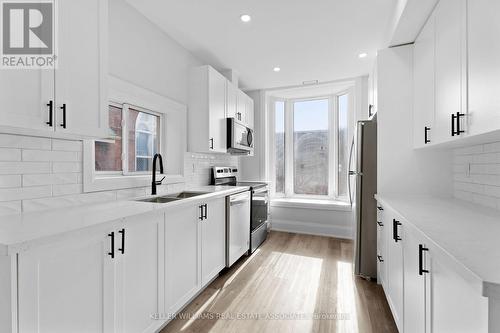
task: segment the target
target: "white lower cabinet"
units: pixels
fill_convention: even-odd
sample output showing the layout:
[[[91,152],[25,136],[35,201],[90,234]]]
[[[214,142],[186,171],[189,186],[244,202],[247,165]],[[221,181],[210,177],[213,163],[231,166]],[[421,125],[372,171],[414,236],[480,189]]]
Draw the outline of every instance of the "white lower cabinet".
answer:
[[[427,287],[430,281],[428,271],[424,272],[427,269],[428,265],[425,261],[427,249],[408,229],[405,229],[404,236],[404,300],[404,333],[419,333],[430,332],[426,330],[426,317],[429,317],[426,313],[427,303],[429,300],[426,294]]]
[[[198,202],[188,205],[176,207],[168,210],[165,215],[165,271],[166,285],[165,292],[166,310],[168,314],[174,314],[183,308],[187,303],[192,298],[225,267],[225,198],[219,198],[202,202]]]
[[[117,332],[154,332],[161,324],[159,320],[154,319],[154,314],[162,314],[164,310],[164,282],[163,278],[164,268],[163,252],[164,214],[157,212],[125,219],[115,234],[115,242],[117,263],[116,282],[116,296]]]
[[[47,332],[56,333],[75,332],[115,332],[115,313],[114,308],[115,292],[116,260],[112,258],[107,253],[111,251],[109,233],[113,231],[100,231],[90,234],[72,237],[64,242],[55,243],[23,252],[18,255],[18,333]]]
[[[386,228],[386,243],[387,247],[385,260],[387,277],[386,285],[384,287],[389,305],[392,311],[394,319],[398,328],[402,331],[403,323],[403,252],[402,223],[400,219],[390,218],[394,215],[389,215],[387,219],[389,223],[388,228]]]
[[[226,244],[225,205],[225,199],[214,199],[206,203],[206,218],[201,223],[201,275],[202,273],[201,281],[202,285],[205,285],[218,275],[221,270],[225,267]]]
[[[400,332],[409,333],[461,333],[472,332],[476,333],[499,332],[494,328],[488,326],[488,298],[482,296],[480,291],[475,288],[457,271],[455,259],[445,254],[432,252],[438,248],[423,234],[395,213],[391,208],[384,204],[384,222],[391,218],[392,224],[386,235],[387,254],[384,260],[386,271],[386,277],[381,281],[394,318]],[[401,240],[395,241],[398,236]]]

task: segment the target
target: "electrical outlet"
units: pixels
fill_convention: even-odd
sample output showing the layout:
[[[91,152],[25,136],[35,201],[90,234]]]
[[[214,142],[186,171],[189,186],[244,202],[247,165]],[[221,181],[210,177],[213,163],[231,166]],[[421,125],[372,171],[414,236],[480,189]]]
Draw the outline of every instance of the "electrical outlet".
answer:
[[[468,178],[470,178],[471,174],[471,163],[467,163],[465,166],[465,176]]]

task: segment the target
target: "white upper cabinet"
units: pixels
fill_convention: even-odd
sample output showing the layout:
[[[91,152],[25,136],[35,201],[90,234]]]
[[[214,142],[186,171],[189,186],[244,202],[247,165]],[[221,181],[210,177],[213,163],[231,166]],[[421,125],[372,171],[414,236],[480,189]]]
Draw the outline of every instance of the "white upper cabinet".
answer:
[[[416,148],[428,145],[432,145],[492,132],[500,132],[500,80],[500,61],[496,55],[500,52],[500,39],[486,37],[500,35],[500,24],[497,18],[491,14],[500,12],[500,2],[489,0],[440,0],[415,42],[414,51],[414,144]],[[428,141],[426,145],[425,135],[427,131]]]
[[[420,147],[432,142],[433,129],[434,125],[435,108],[434,106],[435,100],[434,96],[435,92],[434,67],[435,39],[435,18],[432,14],[420,34],[417,38],[414,45],[414,138],[414,143],[415,147]]]
[[[497,14],[500,13],[500,2],[495,0],[474,0],[468,2],[468,50],[469,122],[469,133],[472,135],[484,133],[500,129],[500,60],[499,56],[500,50],[500,21]]]
[[[226,153],[227,149],[226,126],[226,97],[227,81],[225,77],[210,66],[203,66],[201,67],[193,68],[190,73],[190,78],[188,116],[189,139],[188,142],[189,150],[193,152],[213,152]]]
[[[56,93],[55,114],[55,124],[56,130],[78,135],[101,137],[107,134],[107,69],[106,64],[107,50],[107,18],[108,14],[107,1],[97,0],[65,0],[58,2],[59,24],[58,36],[59,40],[59,61],[58,68],[55,72]]]
[[[56,13],[58,22],[56,34],[58,65],[56,69],[22,69],[3,70],[0,79],[0,101],[2,105],[0,126],[3,132],[26,134],[24,133],[52,136],[62,135],[76,138],[101,137],[107,135],[107,85],[106,81],[107,73],[107,14],[108,0],[79,1],[75,0],[57,1]]]
[[[436,142],[450,141],[466,134],[464,133],[457,133],[458,130],[462,131],[466,131],[466,98],[465,23],[465,0],[441,0],[436,7],[435,13],[435,94],[436,120],[434,126],[433,137]],[[453,129],[456,134],[451,134]],[[458,112],[459,119],[456,118]]]
[[[238,99],[238,95],[239,91],[237,87],[232,83],[228,81],[227,82],[227,100],[226,117],[229,118],[237,118],[237,109],[239,108]]]
[[[253,100],[229,81],[225,77],[210,66],[202,66],[191,69],[189,83],[188,122],[188,145],[189,151],[196,152],[208,152],[227,153],[227,118],[234,118],[241,122],[247,126],[253,128],[254,110]]]

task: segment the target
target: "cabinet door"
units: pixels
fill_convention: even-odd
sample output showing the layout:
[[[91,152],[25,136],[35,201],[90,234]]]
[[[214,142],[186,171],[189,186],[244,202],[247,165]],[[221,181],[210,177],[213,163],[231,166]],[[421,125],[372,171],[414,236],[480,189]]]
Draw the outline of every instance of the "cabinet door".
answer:
[[[426,328],[425,323],[426,319],[425,312],[425,273],[422,275],[419,274],[419,244],[423,244],[413,232],[405,230],[404,239],[404,298],[404,333],[422,333],[426,332]],[[424,261],[422,267],[426,267]]]
[[[106,84],[107,71],[106,66],[107,28],[107,0],[65,0],[58,2],[59,36],[59,60],[56,72],[56,126],[57,130],[84,136],[103,136],[107,134],[107,97]],[[64,120],[63,107],[66,107],[66,128],[62,127]]]
[[[378,280],[379,284],[385,285],[386,275],[386,266],[387,254],[386,247],[387,249],[386,241],[387,243],[386,236],[386,229],[388,225],[384,218],[384,212],[383,208],[380,204],[377,206],[381,208],[377,212],[377,253],[378,265],[377,269],[378,275]]]
[[[118,228],[116,241],[118,262],[117,283],[117,296],[118,332],[151,332],[160,324],[160,320],[154,320],[152,315],[164,313],[164,282],[163,278],[164,260],[163,238],[164,234],[164,221],[162,213],[153,213],[125,219],[124,224]]]
[[[246,96],[244,92],[240,90],[238,90],[237,109],[237,119],[241,122],[246,124]]]
[[[226,78],[212,68],[209,68],[208,82],[209,86],[209,146],[211,151],[225,153],[227,150],[226,123],[225,114],[226,116]]]
[[[435,47],[435,96],[436,118],[435,130],[433,130],[433,139],[440,142],[456,139],[464,135],[456,136],[451,137],[451,115],[460,112],[465,114],[467,111],[466,105],[465,54],[465,35],[464,31],[465,23],[465,0],[441,0],[436,7],[435,12],[435,36],[436,40]],[[466,124],[465,117],[462,117],[461,128],[466,130]]]
[[[482,296],[478,290],[474,289],[458,274],[450,267],[441,260],[431,253],[429,257],[431,274],[430,291],[430,332],[441,333],[464,333],[469,332],[480,333],[484,333],[488,332],[488,299]]]
[[[236,113],[237,113],[238,88],[235,85],[228,81],[226,81],[227,83],[227,96],[226,117],[229,118],[235,118],[237,117]]]
[[[54,333],[75,332],[115,332],[113,307],[114,293],[115,260],[108,255],[111,243],[106,232],[101,232],[91,235],[80,235],[62,243],[58,243],[24,252],[19,255],[18,269],[19,333],[48,332]]]
[[[225,216],[226,212],[225,207],[225,199],[222,198],[211,201],[207,203],[207,219],[201,221],[201,261],[202,285],[204,285],[211,281],[225,266],[225,239],[226,235],[225,230]]]
[[[1,120],[0,125],[5,126],[20,128],[53,131],[53,128],[46,123],[49,121],[49,106],[47,105],[50,101],[54,102],[54,70],[29,70],[13,69],[11,70],[2,70],[0,77],[0,107]]]
[[[390,307],[392,311],[397,327],[402,331],[403,319],[403,249],[402,244],[404,241],[403,239],[396,242],[392,236],[394,228],[393,221],[391,218],[389,228],[391,236],[387,241],[387,259],[386,263],[387,275],[387,288],[386,293]],[[402,224],[397,227],[397,233],[401,238],[402,232]]]
[[[165,309],[169,313],[175,313],[194,296],[201,286],[199,265],[200,261],[199,230],[199,223],[200,209],[198,205],[191,206],[182,206],[169,209],[165,214],[165,267],[166,293],[165,297],[166,305]]]
[[[427,133],[427,138],[430,144],[433,142],[432,136],[434,128],[434,91],[435,87],[434,76],[434,56],[435,30],[434,15],[431,15],[423,29],[414,44],[414,137],[414,147],[420,147],[426,145],[426,127],[428,128]]]
[[[247,126],[253,129],[254,127],[254,102],[252,98],[247,95],[244,96],[246,96],[246,100],[245,117]]]
[[[468,88],[470,123],[470,134],[478,134],[500,129],[500,59],[498,55],[500,52],[500,39],[493,36],[500,36],[500,22],[496,14],[500,12],[500,2],[493,0],[475,0],[468,2]]]

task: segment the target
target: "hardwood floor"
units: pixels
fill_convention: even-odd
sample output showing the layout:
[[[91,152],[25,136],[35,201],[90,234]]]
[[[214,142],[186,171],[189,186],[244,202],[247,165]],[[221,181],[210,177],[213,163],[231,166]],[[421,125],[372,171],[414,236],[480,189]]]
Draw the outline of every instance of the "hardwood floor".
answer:
[[[352,269],[353,246],[351,241],[325,237],[278,232],[272,232],[266,242],[251,256],[241,260],[220,276],[173,320],[161,333],[182,332],[274,332],[299,332],[391,333],[397,330],[381,287],[373,282],[369,282],[353,276]]]

